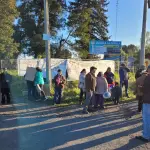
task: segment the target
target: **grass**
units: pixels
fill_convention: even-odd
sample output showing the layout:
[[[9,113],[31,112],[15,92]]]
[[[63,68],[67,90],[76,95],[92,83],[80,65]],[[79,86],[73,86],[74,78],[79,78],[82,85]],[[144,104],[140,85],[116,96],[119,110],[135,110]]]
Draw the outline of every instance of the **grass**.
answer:
[[[67,82],[67,83],[63,92],[63,103],[56,106],[64,107],[70,105],[75,105],[79,103],[79,96],[80,90],[76,87],[78,87],[78,81],[74,81],[70,82]],[[12,96],[15,98],[16,97],[22,97],[22,91],[27,90],[26,84],[26,80],[25,82],[24,77],[21,77],[17,75],[17,71],[16,70],[12,70],[8,72],[11,74],[13,78],[12,82],[11,87]],[[130,98],[123,97],[121,100],[122,101],[130,101],[134,99],[135,99],[134,91],[135,87],[135,81],[134,74],[132,73],[130,73],[129,86],[129,94]],[[119,76],[116,72],[115,75],[115,81],[119,81]],[[53,85],[51,90],[52,96],[54,93],[54,87]],[[50,97],[51,104],[54,102],[52,101],[53,97]],[[108,104],[112,103],[110,101],[106,101],[107,105]]]

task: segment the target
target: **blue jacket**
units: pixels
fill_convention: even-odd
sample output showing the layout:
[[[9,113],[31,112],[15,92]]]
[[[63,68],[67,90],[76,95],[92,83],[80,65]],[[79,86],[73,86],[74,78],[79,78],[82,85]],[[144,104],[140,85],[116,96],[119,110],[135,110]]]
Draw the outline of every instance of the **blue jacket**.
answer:
[[[123,81],[128,80],[128,72],[129,72],[131,71],[127,68],[123,68],[121,66],[119,70],[120,82]]]
[[[43,73],[38,71],[37,71],[35,75],[35,85],[40,84],[44,85],[42,84],[44,84]]]

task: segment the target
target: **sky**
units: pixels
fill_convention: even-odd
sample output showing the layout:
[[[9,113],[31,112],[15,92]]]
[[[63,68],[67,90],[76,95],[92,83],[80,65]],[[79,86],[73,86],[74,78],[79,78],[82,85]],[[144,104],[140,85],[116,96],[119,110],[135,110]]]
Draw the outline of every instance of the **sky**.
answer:
[[[141,36],[142,28],[143,12],[144,0],[118,0],[119,1],[118,8],[118,15],[117,32],[116,37],[115,39],[116,27],[116,4],[117,0],[108,0],[110,1],[110,3],[108,7],[108,14],[107,12],[109,27],[109,35],[111,36],[111,40],[123,41],[122,42],[123,46],[125,43],[126,45],[131,44],[131,43],[139,46],[140,44],[140,40]],[[147,23],[147,31],[150,31],[150,9],[148,10]]]
[[[107,12],[109,27],[109,36],[112,38],[109,40],[113,40],[122,41],[122,45],[125,45],[134,44],[138,46],[140,46],[140,40],[141,36],[142,28],[143,12],[144,0],[107,0],[110,2],[108,6],[108,14]],[[150,31],[150,9],[148,10],[147,23],[147,31]],[[117,1],[119,2],[118,7],[118,12],[117,33],[116,30],[116,5]],[[63,33],[61,31],[60,34],[63,34],[64,36],[68,36],[67,31],[63,31]],[[68,5],[68,1],[70,1],[71,0],[66,0]]]

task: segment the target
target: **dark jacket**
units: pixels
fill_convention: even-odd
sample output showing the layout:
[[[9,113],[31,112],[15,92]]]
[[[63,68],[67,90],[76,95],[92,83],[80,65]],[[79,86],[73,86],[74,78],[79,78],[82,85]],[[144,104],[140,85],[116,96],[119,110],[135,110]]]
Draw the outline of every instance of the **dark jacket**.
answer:
[[[126,67],[120,67],[119,71],[120,81],[121,82],[129,79],[128,73],[130,72],[130,69]]]
[[[106,79],[108,83],[109,84],[113,84],[114,76],[115,75],[111,72],[106,72],[105,71],[104,76]]]
[[[3,89],[9,89],[10,87],[10,85],[12,81],[12,76],[10,74],[6,73],[1,73],[0,77],[1,87]]]
[[[120,98],[121,96],[121,88],[119,86],[115,86],[112,90],[111,93],[112,91],[112,98]]]
[[[140,77],[141,77],[143,69],[138,69],[135,75],[135,79],[139,78]]]
[[[136,84],[136,95],[139,96],[143,96],[143,86],[145,79],[147,75],[148,74],[145,74],[141,75],[138,79],[137,77]]]
[[[85,88],[86,92],[95,91],[96,85],[96,78],[94,74],[90,73],[88,73],[85,78]]]
[[[143,103],[148,104],[150,104],[150,75],[147,75],[144,81],[143,88]]]
[[[63,75],[59,75],[57,74],[54,78],[55,87],[64,88],[64,86],[66,82],[66,80]]]

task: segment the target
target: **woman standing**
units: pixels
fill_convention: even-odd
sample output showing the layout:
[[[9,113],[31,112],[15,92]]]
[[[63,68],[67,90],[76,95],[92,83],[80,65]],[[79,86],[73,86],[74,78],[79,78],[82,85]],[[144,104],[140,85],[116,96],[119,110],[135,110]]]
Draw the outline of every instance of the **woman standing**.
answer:
[[[104,77],[105,77],[109,85],[110,83],[110,85],[113,84],[114,76],[115,75],[111,72],[111,68],[109,67],[108,67],[106,72],[104,73]]]
[[[86,73],[86,69],[83,69],[80,74],[79,79],[79,85],[78,86],[80,90],[80,97],[79,104],[81,105],[83,101],[83,95],[85,99],[86,95],[85,90],[85,79]]]
[[[108,91],[108,85],[107,81],[103,75],[102,71],[101,73],[100,71],[97,76],[96,90],[95,93],[94,107],[97,108],[99,104],[100,106],[101,107],[99,108],[104,109],[104,101],[103,94]]]
[[[36,68],[35,81],[35,85],[37,90],[40,94],[40,97],[42,94],[42,96],[46,101],[47,99],[47,98],[44,91],[43,90],[44,80],[42,70],[38,67]],[[38,99],[37,101],[39,101]]]

